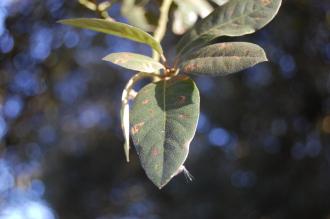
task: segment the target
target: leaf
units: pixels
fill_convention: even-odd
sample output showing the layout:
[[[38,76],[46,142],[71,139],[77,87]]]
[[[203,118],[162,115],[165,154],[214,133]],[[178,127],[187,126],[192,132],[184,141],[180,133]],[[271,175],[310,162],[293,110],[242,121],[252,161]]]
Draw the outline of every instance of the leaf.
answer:
[[[208,75],[215,76],[223,76],[240,71],[253,66],[261,62],[267,61],[266,55],[263,49],[259,46],[251,43],[241,42],[235,42],[231,43],[224,43],[214,44],[203,48],[193,53],[183,60],[179,66],[182,72],[188,74]]]
[[[187,32],[179,42],[177,48],[179,54],[183,54],[194,48],[202,46],[214,39],[221,36],[241,36],[246,34],[250,34],[263,27],[271,21],[277,13],[280,7],[282,0],[232,0],[220,7],[219,7],[207,17],[196,24],[194,28]]]
[[[125,139],[124,145],[124,149],[126,160],[128,163],[129,161],[129,151],[130,147],[129,136],[129,113],[128,92],[130,92],[125,89],[124,88],[122,95],[122,103],[120,113],[121,122],[121,126],[124,136],[124,141]]]
[[[187,7],[191,7],[199,16],[203,18],[209,15],[213,10],[213,8],[210,3],[209,4],[207,0],[192,0],[194,1],[188,0],[179,0],[175,1],[179,4],[179,1],[187,3],[185,4],[190,6]]]
[[[190,143],[195,133],[199,114],[199,109],[200,101],[199,92],[194,82],[186,76],[176,76],[169,80],[164,80],[147,85],[140,91],[135,99],[131,112],[130,122],[131,126],[131,135],[142,165],[148,177],[157,187],[161,188],[165,185],[178,173],[183,169],[183,165],[188,155]]]
[[[203,18],[210,14],[213,10],[213,7],[205,0],[174,0],[178,7],[177,8],[174,12],[174,20],[172,29],[174,33],[178,34],[182,34],[186,32],[189,28],[193,26],[197,20],[199,16]]]
[[[163,55],[163,51],[161,46],[151,35],[136,27],[131,26],[125,23],[115,22],[103,19],[88,18],[79,18],[77,19],[70,19],[60,20],[59,23],[70,25],[76,27],[83,28],[96,31],[121,37],[129,39],[138,42],[146,44],[150,46],[154,49],[161,55]]]
[[[162,64],[147,56],[145,56],[140,54],[125,52],[121,52],[123,53],[113,53],[103,58],[103,60],[108,61],[125,68],[133,70],[142,72],[151,73],[156,72],[161,69],[165,69],[165,68]]]

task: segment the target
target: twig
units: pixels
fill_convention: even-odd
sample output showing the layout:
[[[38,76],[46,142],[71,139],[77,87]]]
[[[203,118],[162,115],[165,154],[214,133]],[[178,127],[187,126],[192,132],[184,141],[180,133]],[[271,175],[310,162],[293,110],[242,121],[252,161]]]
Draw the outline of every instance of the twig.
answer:
[[[154,38],[159,42],[161,42],[165,35],[168,21],[168,16],[170,7],[173,1],[174,0],[163,0],[162,7],[161,5],[160,12],[160,17],[159,19],[157,28],[154,33]],[[158,53],[155,51],[153,51],[153,58],[158,61],[161,58],[163,62],[166,62],[165,57],[160,57]]]
[[[116,21],[108,14],[107,9],[111,6],[111,2],[107,1],[101,2],[103,3],[98,4],[96,0],[79,0],[79,3],[86,7],[87,8],[91,10],[96,12],[101,18],[111,21]]]

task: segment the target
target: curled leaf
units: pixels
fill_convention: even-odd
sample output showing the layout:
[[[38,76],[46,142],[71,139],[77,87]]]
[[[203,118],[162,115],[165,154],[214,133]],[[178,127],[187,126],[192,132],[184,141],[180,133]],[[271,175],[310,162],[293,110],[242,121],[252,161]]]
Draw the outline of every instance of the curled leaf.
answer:
[[[124,150],[127,163],[128,161],[129,163],[129,151],[130,147],[129,136],[129,127],[130,129],[129,122],[129,104],[127,98],[128,95],[126,90],[124,90],[122,95],[122,99],[121,116],[121,123],[122,129],[124,136],[125,143],[124,144]]]
[[[121,124],[122,129],[125,141],[124,146],[124,150],[126,158],[126,161],[129,162],[130,138],[129,140],[130,122],[129,124],[130,116],[129,105],[129,101],[135,99],[136,95],[137,95],[134,89],[133,88],[136,83],[141,80],[145,78],[149,78],[153,79],[159,77],[159,75],[157,74],[148,73],[142,72],[140,72],[136,74],[128,81],[122,94],[122,104],[120,112]]]

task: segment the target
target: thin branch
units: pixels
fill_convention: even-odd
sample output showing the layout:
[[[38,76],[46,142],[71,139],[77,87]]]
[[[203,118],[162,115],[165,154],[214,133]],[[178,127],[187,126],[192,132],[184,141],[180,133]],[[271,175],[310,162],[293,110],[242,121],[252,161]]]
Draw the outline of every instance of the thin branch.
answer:
[[[96,0],[79,0],[79,3],[86,7],[87,8],[91,10],[96,12],[99,16],[100,17],[107,20],[112,21],[116,21],[108,14],[107,9],[112,5],[110,1],[105,1],[99,4]]]
[[[171,4],[172,4],[173,0],[163,0],[162,7],[161,5],[160,12],[160,17],[159,19],[157,28],[154,33],[154,38],[159,42],[161,42],[165,35],[168,21],[168,16]],[[165,57],[160,57],[158,53],[155,51],[153,51],[153,58],[158,61],[159,61],[160,58],[162,58],[162,61],[165,62]]]

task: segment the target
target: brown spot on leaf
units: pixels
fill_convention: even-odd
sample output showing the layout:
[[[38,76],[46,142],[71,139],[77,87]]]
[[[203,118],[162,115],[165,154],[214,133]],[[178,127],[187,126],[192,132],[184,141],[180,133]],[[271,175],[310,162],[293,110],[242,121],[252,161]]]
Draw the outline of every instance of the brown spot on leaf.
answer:
[[[225,43],[221,43],[220,45],[219,43],[219,48],[221,49],[225,49],[229,47],[229,45]]]
[[[269,5],[272,1],[273,0],[260,0],[261,4],[264,6],[265,6]]]
[[[190,72],[196,69],[197,68],[197,64],[189,63],[191,64],[187,64],[184,68],[184,71],[189,73]]]
[[[143,126],[144,124],[144,122],[140,122],[142,123],[135,124],[132,128],[131,131],[133,135],[137,134]]]
[[[154,113],[154,110],[153,109],[149,109],[148,112],[152,117]]]
[[[179,104],[184,104],[185,103],[187,98],[185,97],[187,96],[185,96],[181,95],[183,96],[179,96],[177,102]]]
[[[149,99],[145,99],[142,103],[144,105],[148,104],[150,101]]]
[[[151,150],[151,156],[154,158],[160,155],[160,151],[158,147],[157,146],[153,146]]]

